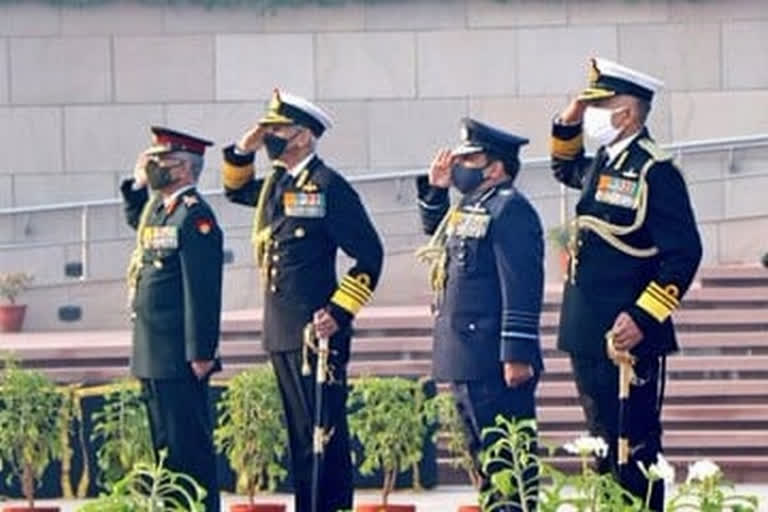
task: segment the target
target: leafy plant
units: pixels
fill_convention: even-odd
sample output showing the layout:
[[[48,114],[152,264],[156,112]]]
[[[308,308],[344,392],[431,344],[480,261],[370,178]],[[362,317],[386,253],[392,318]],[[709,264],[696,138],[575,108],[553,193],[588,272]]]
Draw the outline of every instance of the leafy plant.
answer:
[[[16,299],[20,293],[27,289],[30,283],[33,281],[34,277],[30,274],[22,272],[12,272],[8,273],[0,273],[0,296],[6,299],[11,305],[15,304]]]
[[[79,512],[205,512],[203,501],[206,491],[188,475],[168,470],[164,465],[167,453],[162,452],[156,464],[140,462],[123,478],[115,483],[109,495],[104,496],[79,508]]]
[[[537,507],[540,512],[559,512],[563,510],[574,510],[578,512],[650,512],[649,505],[652,487],[661,479],[667,484],[674,483],[675,469],[659,453],[656,463],[648,467],[638,462],[640,469],[649,481],[647,492],[643,498],[633,495],[619,484],[611,474],[598,474],[590,468],[589,459],[594,456],[605,457],[609,451],[606,444],[601,438],[583,437],[563,445],[565,451],[579,456],[582,470],[577,474],[566,474],[547,464],[532,451],[536,423],[526,420],[518,421],[497,417],[495,426],[484,431],[484,435],[494,435],[497,439],[483,455],[483,471],[491,475],[490,488],[481,493],[484,512],[491,512],[507,506],[516,506],[523,511],[532,510],[531,505],[538,499]],[[680,486],[664,508],[669,512],[689,511],[694,512],[757,512],[758,497],[732,494],[732,485],[724,482],[719,468],[713,462],[701,461],[691,465],[686,483]],[[536,492],[533,484],[548,480],[550,484]],[[540,477],[535,477],[533,466],[539,466]]]
[[[437,419],[437,410],[434,397],[430,398],[426,396],[422,382],[399,378],[363,377],[354,382],[349,399],[350,414],[349,419],[350,433],[359,440],[363,448],[363,455],[359,468],[362,475],[371,475],[380,469],[384,474],[382,489],[382,505],[387,506],[389,494],[394,490],[397,476],[418,464],[422,459],[424,442]]]
[[[214,439],[219,452],[224,453],[237,476],[238,491],[247,493],[249,502],[253,506],[255,494],[260,491],[274,491],[280,481],[288,475],[281,463],[287,449],[287,434],[284,426],[283,411],[276,379],[269,365],[262,366],[242,372],[232,379],[217,406],[219,413],[218,425],[214,433]]]
[[[569,225],[565,225],[561,224],[550,228],[547,231],[547,240],[557,249],[563,251],[567,249],[573,233],[573,228]]]
[[[63,396],[49,379],[40,372],[22,369],[11,358],[7,358],[0,380],[0,459],[6,463],[9,470],[6,481],[9,486],[15,477],[20,481],[23,495],[27,500],[30,508],[34,508],[35,489],[49,463],[59,457],[61,452],[61,430],[68,427],[61,421],[60,411],[63,405]]]
[[[441,393],[435,398],[438,414],[438,419],[448,452],[453,455],[452,466],[466,472],[474,488],[479,490],[481,483],[481,477],[478,470],[476,461],[468,447],[469,445],[464,425],[453,396],[449,393]]]
[[[686,482],[679,487],[676,493],[669,502],[667,508],[670,512],[681,511],[718,512],[724,511],[741,512],[756,512],[759,504],[757,496],[748,496],[732,494],[733,485],[725,481],[719,467],[711,461],[705,460],[696,462],[690,466]]]
[[[134,381],[127,380],[116,383],[111,391],[106,395],[103,407],[99,410],[92,413],[93,429],[90,442],[101,443],[96,455],[97,465],[99,469],[100,484],[108,488],[123,477],[139,462],[151,462],[154,458],[149,422],[145,406],[141,401],[140,392]]]

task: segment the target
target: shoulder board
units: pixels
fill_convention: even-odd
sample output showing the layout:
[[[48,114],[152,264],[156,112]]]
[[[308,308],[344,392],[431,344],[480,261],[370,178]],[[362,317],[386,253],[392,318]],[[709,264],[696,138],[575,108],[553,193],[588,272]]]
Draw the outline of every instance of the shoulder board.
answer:
[[[653,160],[658,162],[669,161],[673,160],[673,155],[667,152],[662,149],[653,141],[647,138],[642,138],[638,140],[638,146],[642,148]]]

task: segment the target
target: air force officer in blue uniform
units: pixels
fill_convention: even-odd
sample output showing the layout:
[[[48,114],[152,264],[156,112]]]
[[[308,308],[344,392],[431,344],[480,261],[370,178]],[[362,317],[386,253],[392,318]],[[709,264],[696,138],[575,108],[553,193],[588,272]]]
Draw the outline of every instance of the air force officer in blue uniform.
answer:
[[[519,149],[527,140],[471,119],[462,120],[462,144],[453,150],[441,150],[435,157],[428,176],[420,177],[417,182],[420,212],[425,233],[433,235],[430,243],[420,251],[420,256],[431,264],[430,279],[435,295],[433,372],[436,379],[450,382],[467,431],[471,451],[476,455],[494,440],[480,435],[483,429],[493,425],[496,415],[519,419],[535,417],[535,391],[542,366],[539,336],[539,325],[543,288],[543,239],[541,223],[535,209],[513,184],[520,168]],[[449,189],[452,184],[462,196],[454,206],[450,204]],[[491,474],[484,474],[486,485]]]

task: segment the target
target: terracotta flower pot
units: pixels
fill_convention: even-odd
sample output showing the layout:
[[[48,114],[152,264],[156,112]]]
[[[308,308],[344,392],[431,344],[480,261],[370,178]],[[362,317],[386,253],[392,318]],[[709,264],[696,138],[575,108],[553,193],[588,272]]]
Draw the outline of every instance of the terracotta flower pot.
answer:
[[[356,512],[415,512],[417,508],[413,505],[389,505],[385,506],[380,504],[364,504],[356,506]]]
[[[24,505],[19,505],[17,506],[9,506],[3,508],[3,512],[60,512],[60,507],[38,507],[30,508]]]
[[[25,305],[0,305],[0,332],[20,332],[24,319],[27,306]]]
[[[479,506],[475,505],[462,505],[464,506],[459,506],[458,511],[459,512],[481,512],[481,508]]]
[[[268,503],[258,504],[253,505],[245,504],[234,504],[230,506],[230,512],[286,512],[286,506],[282,504]]]

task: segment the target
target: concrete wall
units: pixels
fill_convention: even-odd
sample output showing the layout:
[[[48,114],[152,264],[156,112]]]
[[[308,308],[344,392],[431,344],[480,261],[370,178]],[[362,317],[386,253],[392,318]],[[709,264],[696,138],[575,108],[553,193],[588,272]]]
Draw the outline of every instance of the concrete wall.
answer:
[[[662,77],[668,85],[656,102],[650,125],[659,140],[667,142],[768,132],[768,10],[763,0],[510,0],[428,0],[335,7],[284,8],[265,11],[245,8],[151,7],[128,1],[84,8],[58,8],[31,2],[0,4],[0,208],[115,197],[118,184],[148,140],[147,125],[157,123],[195,132],[226,144],[256,120],[273,87],[278,86],[316,99],[334,113],[338,126],[322,140],[321,151],[326,160],[349,175],[425,167],[436,148],[456,143],[458,118],[469,114],[531,137],[523,157],[545,156],[551,116],[584,84],[587,57],[601,54]],[[764,200],[765,180],[747,179],[726,188],[710,183],[691,186],[707,242],[707,261],[751,261],[761,250],[754,234],[764,230],[764,220],[743,219],[720,227],[713,222],[724,215],[768,216],[768,205]],[[79,260],[79,218],[77,212],[0,217],[0,243],[56,242],[56,246],[0,252],[0,270],[24,267],[37,273],[39,283],[60,283],[64,262]],[[387,287],[380,300],[396,302],[423,292],[405,286],[419,273],[403,250],[420,242],[413,213],[375,215],[393,256],[387,268]],[[131,237],[117,208],[99,208],[91,211],[91,264],[94,277],[113,281],[120,278]],[[723,154],[686,158],[683,164],[690,180],[766,169],[768,151],[755,150],[736,155],[734,168]],[[360,189],[374,211],[412,206],[412,184],[373,184]],[[555,193],[558,189],[544,169],[528,169],[521,177],[520,185],[532,194]],[[250,211],[214,200],[223,224],[242,227],[250,223]],[[249,273],[247,230],[228,232],[238,267]],[[209,157],[203,188],[219,188],[218,147]],[[560,211],[556,198],[536,200],[546,224],[556,223]],[[230,308],[253,304],[258,293],[230,291]],[[557,280],[556,264],[550,261],[550,281]]]

